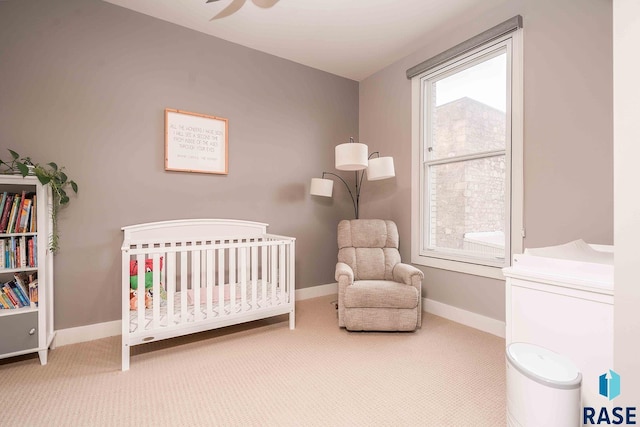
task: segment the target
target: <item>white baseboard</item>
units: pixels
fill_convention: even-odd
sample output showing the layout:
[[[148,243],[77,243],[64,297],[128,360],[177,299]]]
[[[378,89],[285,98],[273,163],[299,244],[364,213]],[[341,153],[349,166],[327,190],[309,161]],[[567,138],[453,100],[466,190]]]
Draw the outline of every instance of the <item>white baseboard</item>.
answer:
[[[503,338],[505,337],[505,323],[501,321],[471,312],[433,300],[423,298],[423,311],[484,331]],[[121,320],[107,322],[58,330],[54,341],[53,346],[61,346],[89,341],[119,335],[121,334]],[[296,300],[299,301],[338,293],[337,283],[331,283],[296,290]]]
[[[322,285],[313,286],[306,288],[296,290],[296,301],[302,300],[334,294],[337,298],[338,290],[338,282]]]
[[[84,326],[57,330],[53,346],[61,346],[89,341],[119,335],[122,333],[120,320],[113,321],[88,325]]]
[[[121,320],[88,325],[84,326],[57,330],[55,339],[53,343],[53,347],[78,343],[120,335],[121,333]],[[337,283],[330,283],[332,284],[320,285],[296,290],[296,301],[334,294],[337,295]]]
[[[453,306],[449,305],[433,300],[423,298],[423,311],[448,319],[453,321],[500,337],[505,339],[505,322],[491,318]]]

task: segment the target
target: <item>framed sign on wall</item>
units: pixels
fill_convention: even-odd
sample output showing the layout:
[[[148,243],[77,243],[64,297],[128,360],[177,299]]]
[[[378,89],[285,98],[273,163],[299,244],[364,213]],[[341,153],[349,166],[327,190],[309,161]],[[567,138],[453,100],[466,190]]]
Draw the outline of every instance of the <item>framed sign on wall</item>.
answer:
[[[165,170],[218,174],[228,174],[228,119],[202,114],[166,108],[165,113]]]

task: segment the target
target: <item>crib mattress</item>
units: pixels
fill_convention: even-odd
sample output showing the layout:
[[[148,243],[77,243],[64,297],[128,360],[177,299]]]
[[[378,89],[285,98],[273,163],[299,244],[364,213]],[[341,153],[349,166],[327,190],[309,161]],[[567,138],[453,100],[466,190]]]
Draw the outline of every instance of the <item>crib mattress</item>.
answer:
[[[255,311],[288,303],[288,295],[279,286],[273,294],[268,284],[265,297],[263,301],[262,286],[259,281],[256,290],[256,296],[254,300],[251,283],[246,285],[246,297],[244,303],[241,294],[241,284],[236,284],[236,300],[225,299],[222,306],[217,299],[213,300],[211,306],[211,318],[218,318],[242,312]],[[175,292],[173,299],[173,316],[170,322],[167,301],[161,301],[160,305],[159,316],[156,322],[156,327],[166,327],[186,323],[182,318],[182,292]],[[192,294],[187,296],[187,305],[185,310],[186,322],[196,322],[196,306],[191,303]],[[138,310],[130,310],[129,332],[134,333],[138,331],[139,321]],[[145,309],[144,330],[152,330],[154,321],[153,308]],[[201,298],[199,306],[200,316],[199,322],[208,318],[208,314],[206,299]]]

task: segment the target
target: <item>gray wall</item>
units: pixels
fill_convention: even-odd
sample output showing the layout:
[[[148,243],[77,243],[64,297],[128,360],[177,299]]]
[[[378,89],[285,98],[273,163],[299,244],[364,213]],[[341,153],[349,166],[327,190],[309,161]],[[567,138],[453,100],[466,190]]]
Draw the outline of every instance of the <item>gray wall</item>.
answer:
[[[367,185],[363,189],[362,218],[376,217],[394,219],[399,225],[402,259],[410,260],[411,140],[411,86],[404,73],[407,69],[517,14],[524,17],[524,111],[524,210],[526,233],[525,248],[558,244],[581,238],[590,243],[613,244],[613,183],[612,6],[609,0],[516,0],[484,2],[484,8],[453,20],[424,39],[429,41],[423,49],[392,64],[361,82],[360,87],[360,138],[373,149],[395,157],[396,179]],[[425,275],[425,297],[504,321],[504,282],[431,268],[423,268]]]
[[[333,147],[358,133],[358,83],[208,36],[97,0],[12,0],[0,2],[0,156],[7,158],[9,147],[42,163],[53,161],[66,166],[69,176],[77,181],[81,191],[60,214],[61,250],[55,258],[55,329],[60,329],[120,319],[120,251],[122,226],[151,221],[203,217],[244,219],[270,223],[269,232],[297,237],[296,287],[301,288],[332,282],[337,250],[335,232],[338,220],[352,215],[352,209],[337,187],[335,199],[316,200],[307,195],[310,178],[333,168]],[[164,108],[175,108],[229,118],[229,176],[164,171]]]

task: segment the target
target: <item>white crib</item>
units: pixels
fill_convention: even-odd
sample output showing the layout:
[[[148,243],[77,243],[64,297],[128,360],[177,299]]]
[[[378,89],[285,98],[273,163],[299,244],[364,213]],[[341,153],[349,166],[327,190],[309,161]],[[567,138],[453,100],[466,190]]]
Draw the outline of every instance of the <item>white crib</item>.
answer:
[[[289,328],[295,329],[295,238],[266,234],[267,224],[247,221],[220,219],[189,219],[142,224],[123,227],[124,237],[122,249],[122,371],[128,370],[130,363],[130,347],[136,345],[289,313]],[[132,265],[137,262],[137,300],[131,308],[130,298]],[[153,296],[145,301],[145,283]]]

